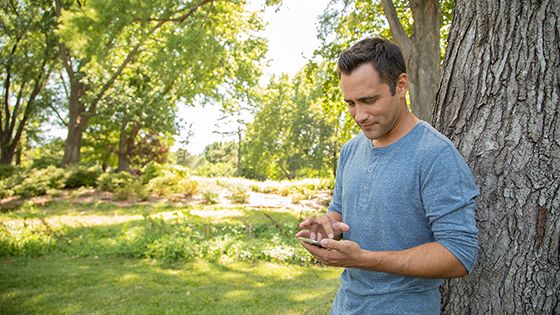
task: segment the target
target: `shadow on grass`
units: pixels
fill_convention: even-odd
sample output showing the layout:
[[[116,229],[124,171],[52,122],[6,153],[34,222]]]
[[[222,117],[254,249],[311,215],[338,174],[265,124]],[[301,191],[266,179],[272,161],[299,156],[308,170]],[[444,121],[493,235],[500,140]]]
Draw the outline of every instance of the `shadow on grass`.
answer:
[[[147,260],[117,258],[113,259],[73,258],[54,256],[33,259],[23,258],[0,264],[0,314],[21,314],[28,313],[51,314],[83,313],[94,314],[281,314],[326,314],[338,285],[339,269],[260,263],[256,264],[238,263],[224,264],[199,261],[187,263],[176,269],[166,269]]]

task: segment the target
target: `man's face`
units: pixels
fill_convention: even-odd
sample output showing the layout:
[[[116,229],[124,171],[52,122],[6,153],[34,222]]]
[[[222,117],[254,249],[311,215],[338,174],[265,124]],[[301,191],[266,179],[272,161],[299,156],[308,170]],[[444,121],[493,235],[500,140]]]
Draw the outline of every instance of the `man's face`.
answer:
[[[345,102],[348,104],[350,113],[354,119],[369,139],[382,141],[390,138],[391,132],[398,123],[403,113],[405,102],[406,89],[408,84],[406,74],[402,74],[397,85],[395,95],[391,95],[390,86],[380,80],[378,73],[372,63],[366,63],[361,65],[348,75],[344,74],[341,75],[341,87]]]

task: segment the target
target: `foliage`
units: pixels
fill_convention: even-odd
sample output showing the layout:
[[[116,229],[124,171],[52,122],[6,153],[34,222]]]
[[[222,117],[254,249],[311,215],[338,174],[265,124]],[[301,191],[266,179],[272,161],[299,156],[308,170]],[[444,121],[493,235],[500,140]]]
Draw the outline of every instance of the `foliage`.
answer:
[[[213,191],[209,190],[206,190],[202,192],[203,203],[208,205],[217,204],[219,201],[219,194]]]
[[[146,164],[142,170],[142,182],[146,184],[147,183],[152,179],[156,177],[162,176],[166,170],[167,166],[164,164],[162,164],[152,161],[147,164]]]
[[[53,166],[49,166],[42,169],[32,169],[19,175],[12,180],[14,184],[11,188],[16,196],[18,195],[24,198],[45,195],[49,189],[61,189],[65,186],[67,175],[66,170]]]
[[[138,169],[147,161],[133,161],[147,157],[137,152],[154,149],[150,141],[143,142],[138,137],[142,134],[158,140],[162,147],[169,147],[169,140],[175,132],[175,106],[180,103],[188,105],[231,97],[238,95],[257,82],[266,50],[266,41],[256,33],[264,27],[258,14],[245,11],[246,2],[242,0],[228,1],[133,1],[126,4],[117,0],[100,0],[84,2],[56,2],[63,10],[58,18],[60,42],[69,83],[77,91],[81,91],[84,96],[68,105],[81,116],[80,122],[72,115],[69,126],[80,125],[76,132],[81,133],[89,124],[92,128],[88,132],[105,134],[100,136],[94,134],[90,141],[98,139],[109,141],[121,161],[118,169],[126,168],[128,163],[133,163]],[[74,148],[80,143],[67,139],[66,148]],[[99,115],[90,125],[89,118]],[[156,148],[149,153],[155,154],[161,151]],[[99,150],[104,146],[96,145]]]
[[[67,168],[68,174],[65,185],[66,188],[76,188],[84,186],[92,187],[96,186],[98,177],[101,175],[102,171],[99,166],[90,166],[90,167],[83,165],[75,165]]]
[[[10,165],[6,165],[0,164],[0,180],[2,180],[8,178],[12,176],[18,172],[18,168],[16,166]]]
[[[330,3],[329,7],[321,17],[319,23],[319,38],[323,45],[314,52],[328,60],[336,60],[340,52],[359,40],[367,37],[376,36],[382,36],[391,40],[392,36],[380,1],[350,0],[344,0],[343,4],[341,0],[335,0]],[[455,0],[444,0],[439,2],[441,10],[441,27],[440,45],[442,49],[442,58],[444,53],[452,17],[452,11],[455,5]],[[409,36],[413,35],[414,29],[414,19],[410,7],[410,1],[404,0],[394,0],[394,6],[404,30]]]
[[[0,232],[0,257],[39,256],[54,252],[63,253],[67,255],[86,257],[146,257],[156,259],[167,264],[194,260],[198,258],[213,262],[223,259],[244,262],[255,262],[264,261],[297,264],[310,264],[315,262],[312,256],[308,255],[293,236],[297,229],[296,216],[287,222],[277,221],[273,224],[263,215],[259,221],[252,220],[236,223],[209,223],[196,218],[186,211],[170,222],[160,219],[147,216],[139,222],[128,224],[123,228],[116,226],[86,228],[54,227],[45,222],[41,226],[32,228],[18,227],[16,230],[4,227]]]
[[[116,173],[104,173],[99,176],[97,180],[97,185],[100,190],[112,192],[116,191],[116,189],[124,187],[133,183],[136,179],[134,176],[127,172],[120,172]]]
[[[41,114],[49,105],[51,98],[51,93],[45,87],[53,69],[57,54],[56,43],[54,33],[55,24],[53,18],[55,13],[49,1],[3,1],[0,5],[0,72],[0,95],[2,95],[2,103],[0,109],[0,164],[12,164],[16,149],[21,145],[25,138],[24,133],[31,134],[36,133],[39,124],[44,118]]]
[[[45,168],[51,165],[56,166],[60,165],[62,159],[63,153],[64,143],[61,139],[57,138],[47,143],[32,149],[31,155],[32,161],[31,168]]]
[[[241,186],[237,186],[232,189],[230,199],[234,202],[240,204],[247,203],[249,199],[250,196],[247,189],[245,187]]]
[[[333,170],[337,162],[336,156],[343,142],[350,138],[353,124],[349,124],[344,110],[332,110],[334,106],[332,102],[325,101],[323,87],[317,79],[332,71],[313,64],[306,67],[291,80],[286,76],[272,79],[267,88],[257,94],[259,106],[255,115],[254,121],[248,125],[246,138],[243,147],[241,166],[242,175],[252,178],[263,179],[267,178],[276,179],[293,179],[298,177],[319,176],[323,177],[333,174]],[[339,99],[336,106],[340,107],[343,102]]]
[[[230,162],[223,162],[211,163],[207,162],[193,170],[193,173],[200,176],[213,177],[229,177],[234,176],[236,170],[235,165]]]
[[[232,163],[236,162],[237,158],[237,146],[238,146],[235,142],[229,141],[231,142],[215,142],[210,144],[205,147],[203,154],[207,161],[211,163],[228,163],[228,162]]]
[[[136,180],[123,186],[116,188],[113,197],[116,200],[124,201],[125,200],[134,200],[143,201],[148,200],[149,197],[146,191],[145,187],[140,181]]]
[[[147,184],[147,190],[152,193],[158,196],[169,196],[173,194],[181,194],[185,196],[191,196],[195,194],[197,190],[198,184],[196,180],[187,178],[183,178],[175,174],[168,173],[162,176],[154,178]]]

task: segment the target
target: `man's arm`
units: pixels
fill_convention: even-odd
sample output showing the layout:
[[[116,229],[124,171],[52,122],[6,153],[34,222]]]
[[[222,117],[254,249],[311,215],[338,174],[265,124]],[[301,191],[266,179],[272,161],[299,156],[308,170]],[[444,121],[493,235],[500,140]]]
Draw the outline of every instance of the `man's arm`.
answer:
[[[313,245],[303,244],[306,249],[317,258],[328,265],[334,266],[356,268],[374,271],[390,273],[407,276],[427,278],[451,278],[464,276],[468,273],[465,268],[454,255],[442,245],[436,242],[428,243],[405,250],[399,251],[369,251],[361,249],[357,243],[350,241],[338,241],[327,239],[323,239],[321,244],[325,249]]]

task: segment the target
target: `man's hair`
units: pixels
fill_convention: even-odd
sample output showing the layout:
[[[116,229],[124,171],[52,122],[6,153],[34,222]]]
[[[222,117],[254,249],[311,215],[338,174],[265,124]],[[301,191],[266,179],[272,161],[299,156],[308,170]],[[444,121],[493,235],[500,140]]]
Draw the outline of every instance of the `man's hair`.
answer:
[[[396,92],[396,85],[401,74],[406,72],[406,67],[401,50],[397,45],[383,38],[376,37],[374,38],[367,38],[360,41],[355,44],[350,48],[342,52],[338,60],[337,65],[339,76],[342,74],[349,75],[357,68],[363,64],[369,63],[373,64],[379,75],[382,82],[389,85],[393,96]]]

